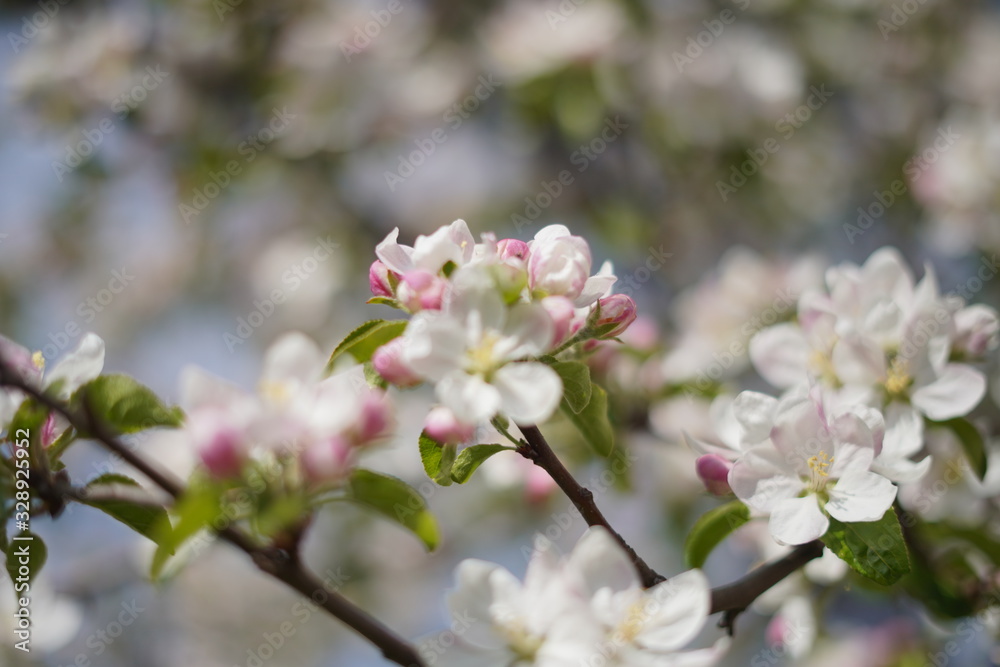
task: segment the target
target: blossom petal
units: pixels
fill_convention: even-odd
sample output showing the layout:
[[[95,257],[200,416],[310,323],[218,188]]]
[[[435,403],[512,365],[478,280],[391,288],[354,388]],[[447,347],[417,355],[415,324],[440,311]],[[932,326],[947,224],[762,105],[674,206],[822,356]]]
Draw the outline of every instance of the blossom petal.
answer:
[[[784,500],[796,497],[805,486],[798,476],[784,461],[782,455],[767,445],[751,450],[735,463],[729,474],[728,481],[735,494],[744,502],[753,508],[765,512],[772,511],[775,506]]]
[[[599,274],[587,278],[580,294],[573,300],[574,304],[577,308],[583,308],[591,305],[610,292],[612,286],[617,281],[617,277],[613,275]]]
[[[696,637],[705,624],[711,606],[708,580],[700,570],[690,570],[658,584],[647,591],[646,612],[644,626],[635,639],[639,644],[653,651],[674,651],[684,646]]]
[[[803,544],[819,538],[824,535],[829,527],[829,519],[821,512],[816,495],[808,495],[803,497],[787,499],[777,504],[771,514],[769,528],[771,534],[779,543],[791,545]]]
[[[481,378],[458,370],[449,374],[439,381],[436,387],[436,393],[441,402],[468,423],[477,423],[489,420],[500,410],[502,399],[498,389]]]
[[[784,323],[761,330],[749,342],[749,354],[755,368],[771,384],[780,388],[787,388],[806,381],[808,361],[812,351],[802,330],[794,324]]]
[[[886,373],[885,354],[877,343],[870,338],[858,335],[851,335],[840,339],[835,345],[831,354],[831,361],[838,378],[846,384],[866,386],[880,383],[885,377]]]
[[[505,646],[505,641],[494,631],[490,621],[492,617],[491,608],[494,602],[494,584],[505,578],[514,579],[511,574],[498,565],[476,559],[468,559],[461,562],[456,571],[456,587],[447,597],[447,605],[454,619],[471,618],[475,620],[462,635],[463,640],[480,647],[497,649]]]
[[[911,402],[932,420],[940,421],[968,414],[982,399],[986,390],[985,376],[979,371],[965,364],[947,364],[934,382],[918,388],[911,393]]]
[[[265,354],[261,376],[262,380],[278,382],[293,380],[308,384],[316,381],[321,377],[325,361],[324,356],[316,342],[301,332],[291,332],[282,336],[271,345]]]
[[[638,578],[633,562],[606,529],[598,526],[589,529],[576,545],[567,562],[567,570],[580,578],[580,583],[590,598],[599,590],[605,588],[617,591],[640,587],[641,583]]]
[[[103,369],[105,357],[105,343],[100,337],[93,333],[88,333],[83,338],[77,348],[62,358],[45,377],[45,386],[51,386],[58,381],[64,382],[58,394],[64,398],[69,397],[74,391],[87,382],[97,377]]]
[[[552,344],[555,331],[554,322],[543,306],[536,304],[518,304],[510,309],[502,332],[504,337],[494,348],[494,354],[504,361],[511,361],[530,356],[538,356],[547,351]]]
[[[756,444],[767,439],[773,426],[775,410],[778,404],[778,399],[762,393],[751,391],[744,391],[739,394],[732,403],[732,412],[742,428],[743,434],[742,442]]]
[[[899,458],[913,455],[923,447],[923,441],[924,421],[919,412],[911,405],[895,401],[885,407],[885,419],[886,427],[882,453],[889,458]]]
[[[866,522],[879,520],[891,506],[896,496],[897,488],[886,478],[876,473],[865,470],[854,473],[840,479],[830,491],[830,499],[826,504],[826,510],[832,516],[843,522]]]
[[[493,381],[501,401],[503,411],[518,424],[530,425],[543,423],[553,414],[562,397],[563,388],[561,379],[549,366],[537,362],[509,363],[494,374]]]
[[[412,258],[413,249],[409,247],[398,244],[397,240],[399,232],[398,226],[389,233],[383,241],[376,246],[375,252],[377,257],[391,270],[397,273],[402,274],[415,268]]]

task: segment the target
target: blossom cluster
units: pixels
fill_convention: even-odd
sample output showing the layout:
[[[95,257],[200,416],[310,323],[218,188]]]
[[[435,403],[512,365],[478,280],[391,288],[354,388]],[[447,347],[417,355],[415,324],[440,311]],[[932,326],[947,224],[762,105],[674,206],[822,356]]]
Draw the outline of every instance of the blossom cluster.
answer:
[[[475,559],[463,561],[456,571],[457,584],[447,602],[454,618],[469,624],[456,644],[441,656],[440,664],[456,667],[523,664],[572,667],[594,665],[639,667],[668,664],[695,667],[714,664],[727,645],[724,639],[711,648],[682,651],[703,629],[710,610],[710,592],[707,580],[699,570],[687,571],[644,591],[629,557],[607,531],[597,526],[586,533],[567,557],[560,559],[550,541],[539,535],[523,582],[501,566]]]
[[[256,393],[250,393],[194,367],[184,369],[181,379],[181,400],[187,411],[186,430],[204,466],[217,479],[237,478],[246,471],[248,464],[277,464],[296,482],[309,488],[317,488],[342,480],[350,470],[358,452],[385,435],[391,425],[391,410],[383,391],[368,388],[363,378],[349,373],[323,378],[324,358],[317,344],[302,334],[292,333],[282,337],[268,349]]]
[[[562,398],[562,383],[556,372],[538,358],[560,352],[575,344],[616,337],[636,318],[635,304],[628,296],[609,293],[616,279],[608,262],[592,276],[592,256],[588,243],[561,225],[546,226],[529,242],[486,235],[476,244],[465,222],[460,219],[428,236],[419,236],[412,247],[397,243],[398,229],[376,247],[377,259],[370,268],[370,285],[376,301],[392,305],[413,314],[402,336],[378,348],[372,359],[375,370],[387,381],[403,388],[431,381],[441,405],[427,417],[427,432],[440,442],[459,442],[470,437],[476,426],[501,413],[521,424],[542,423],[551,416]]]
[[[877,521],[896,499],[897,485],[918,482],[931,467],[931,456],[923,456],[925,422],[943,422],[968,415],[986,393],[986,376],[973,364],[997,346],[999,325],[996,311],[983,305],[967,305],[958,295],[942,295],[932,266],[918,283],[896,250],[885,248],[875,252],[863,265],[845,264],[828,270],[825,290],[807,290],[799,297],[796,320],[765,328],[750,341],[749,354],[755,369],[773,385],[786,391],[780,398],[749,391],[716,404],[717,425],[722,447],[696,444],[707,455],[698,461],[699,473],[715,492],[732,491],[753,510],[770,518],[771,535],[784,544],[799,544],[821,537],[829,527],[829,516],[843,522]]]

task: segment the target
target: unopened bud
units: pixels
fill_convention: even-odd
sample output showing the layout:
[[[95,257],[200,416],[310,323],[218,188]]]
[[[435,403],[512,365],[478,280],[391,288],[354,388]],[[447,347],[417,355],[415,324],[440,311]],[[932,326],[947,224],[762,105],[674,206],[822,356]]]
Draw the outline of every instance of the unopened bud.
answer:
[[[725,496],[733,494],[728,481],[728,475],[732,465],[729,461],[717,454],[707,454],[698,458],[696,465],[696,471],[698,476],[702,481],[709,492],[717,496]]]
[[[425,419],[424,430],[427,435],[438,442],[444,444],[451,444],[467,442],[472,439],[475,433],[475,425],[461,422],[451,410],[442,406],[432,408]]]
[[[415,373],[404,360],[403,351],[406,340],[402,337],[398,337],[383,345],[376,350],[371,358],[374,368],[379,375],[388,382],[399,387],[411,387],[422,383],[422,378]]]
[[[637,306],[630,296],[620,294],[617,294],[602,298],[598,301],[599,307],[599,316],[595,323],[596,328],[601,329],[609,325],[616,325],[608,331],[601,331],[601,338],[614,338],[625,332],[637,316]]]

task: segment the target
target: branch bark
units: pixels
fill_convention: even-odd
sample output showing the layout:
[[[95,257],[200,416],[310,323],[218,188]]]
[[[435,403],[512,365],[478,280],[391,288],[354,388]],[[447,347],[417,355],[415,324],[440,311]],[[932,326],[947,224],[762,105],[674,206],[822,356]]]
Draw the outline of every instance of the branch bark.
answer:
[[[824,548],[822,541],[817,540],[795,547],[788,555],[757,568],[735,582],[712,589],[710,614],[724,613],[719,625],[732,635],[736,617],[763,593],[812,560],[821,556]]]
[[[372,616],[326,585],[311,573],[291,554],[284,550],[259,544],[252,537],[240,530],[229,526],[218,531],[219,537],[245,552],[260,570],[314,601],[326,611],[375,645],[387,659],[405,667],[425,667],[415,647]],[[94,414],[84,395],[84,412],[78,412],[27,383],[18,374],[0,365],[0,384],[20,390],[48,408],[60,414],[79,432],[88,434],[107,449],[115,453],[171,496],[177,499],[184,491],[184,485],[172,476],[164,472],[134,452]]]
[[[589,526],[600,526],[606,529],[626,551],[636,568],[644,587],[649,588],[666,579],[654,571],[612,527],[598,507],[590,490],[578,483],[554,453],[537,426],[522,426],[518,425],[527,442],[527,447],[517,449],[519,453],[547,472],[579,511]]]

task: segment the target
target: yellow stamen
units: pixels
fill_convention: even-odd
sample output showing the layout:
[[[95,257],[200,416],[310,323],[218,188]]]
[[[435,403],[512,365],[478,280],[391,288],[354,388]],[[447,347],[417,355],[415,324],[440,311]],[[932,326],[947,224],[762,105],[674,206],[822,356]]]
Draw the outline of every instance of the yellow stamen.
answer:
[[[32,362],[39,371],[44,370],[45,366],[45,360],[43,355],[41,351],[37,351],[33,353],[31,358]]]
[[[291,398],[291,392],[287,382],[271,381],[264,380],[259,383],[258,390],[261,395],[274,403],[285,403]]]
[[[810,484],[811,489],[818,492],[824,488],[827,482],[829,475],[828,469],[834,462],[834,458],[829,456],[823,449],[818,454],[807,459],[807,464],[812,474]]]
[[[896,355],[891,363],[886,375],[885,385],[886,391],[892,396],[903,394],[912,382],[912,378],[908,372],[908,364],[906,360]]]
[[[648,617],[645,604],[641,601],[631,605],[625,618],[618,626],[615,636],[620,638],[623,643],[631,643],[640,633],[645,627]]]

